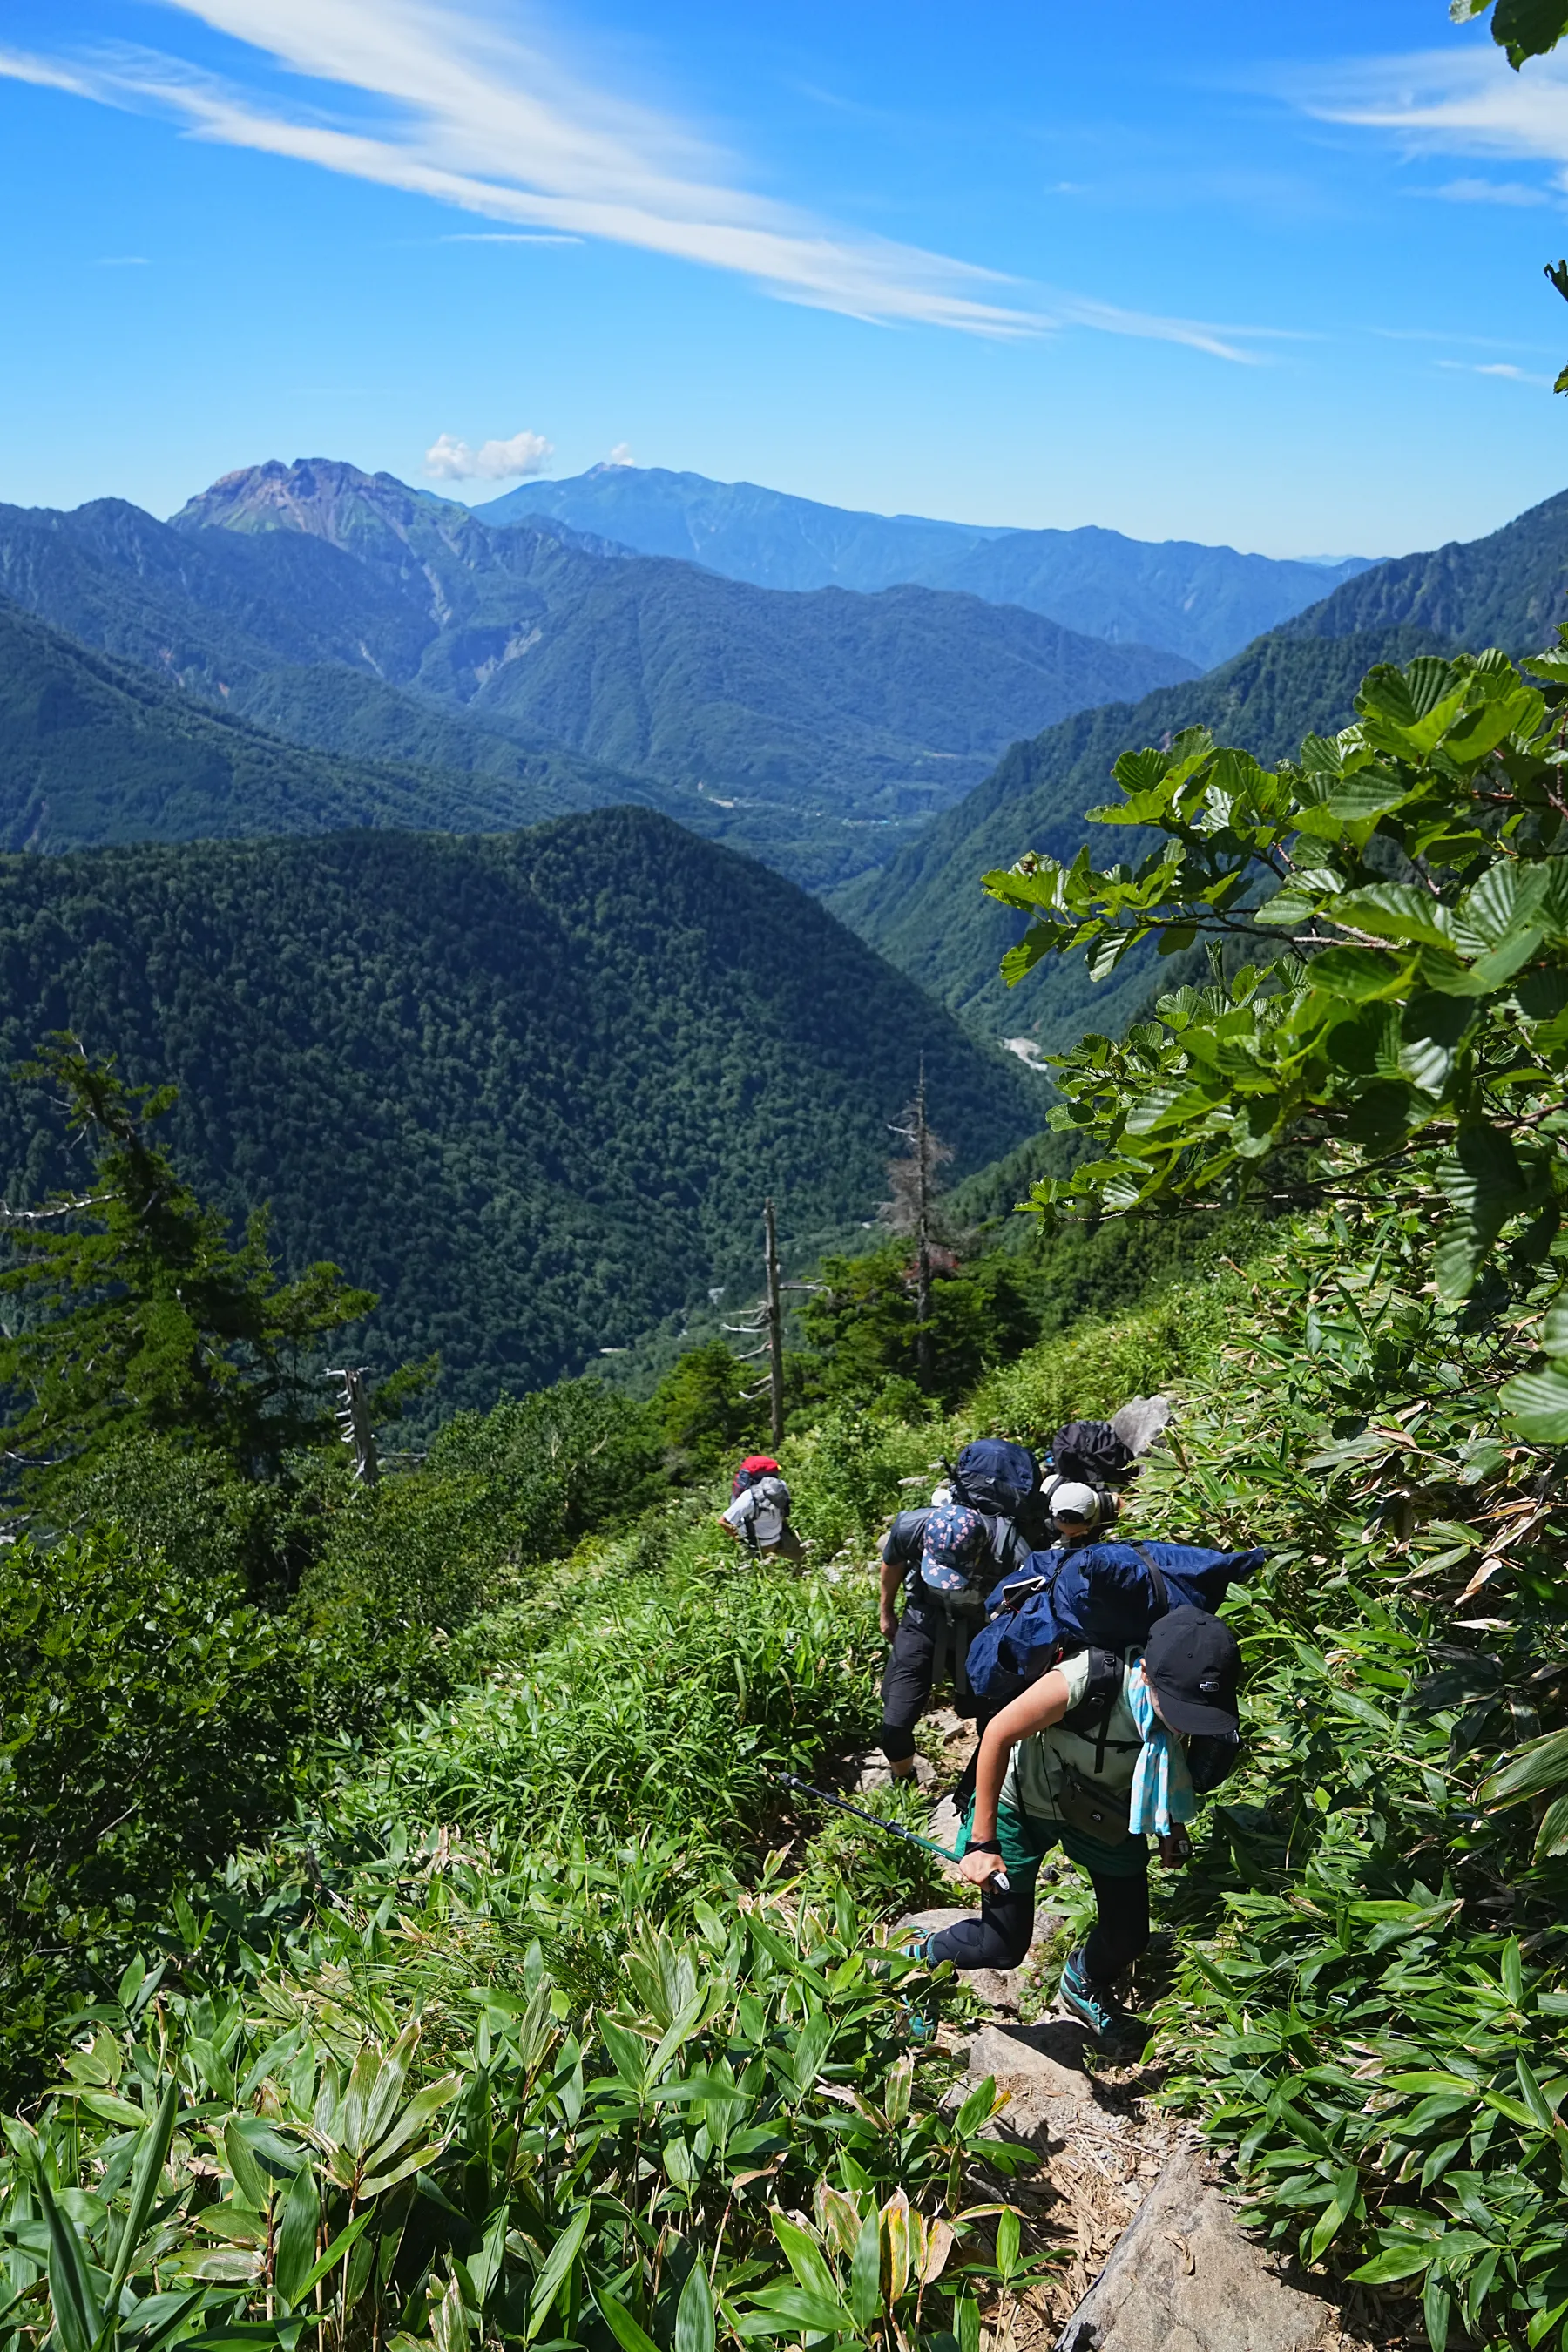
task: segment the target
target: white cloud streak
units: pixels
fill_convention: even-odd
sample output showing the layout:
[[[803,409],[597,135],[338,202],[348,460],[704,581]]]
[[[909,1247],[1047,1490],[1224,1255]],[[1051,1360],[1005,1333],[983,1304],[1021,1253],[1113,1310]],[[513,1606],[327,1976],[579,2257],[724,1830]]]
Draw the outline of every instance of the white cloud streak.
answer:
[[[526,429],[508,438],[491,438],[474,450],[468,443],[443,433],[425,455],[425,471],[430,478],[454,480],[477,478],[487,480],[519,479],[544,475],[555,450],[544,436]]]
[[[584,241],[579,236],[539,232],[459,232],[445,236],[436,241],[441,244],[472,244],[503,246],[578,247]]]
[[[895,241],[845,231],[737,186],[724,159],[670,119],[583,86],[544,51],[454,0],[165,0],[165,4],[312,82],[352,94],[348,112],[285,104],[153,52],[122,48],[70,62],[0,51],[0,73],[112,104],[169,114],[193,137],[287,158],[418,195],[522,230],[606,241],[741,275],[778,298],[882,323],[926,324],[990,337],[1035,336],[1066,325],[1184,345],[1231,362],[1251,362],[1247,331],[1138,312],[1068,293],[1033,292],[999,272]]]
[[[1543,188],[1517,182],[1494,182],[1471,177],[1457,179],[1435,189],[1417,192],[1444,201],[1521,208],[1538,208],[1552,203],[1552,195]]]
[[[1534,60],[1523,74],[1512,71],[1500,50],[1490,44],[1373,59],[1339,67],[1295,88],[1298,102],[1315,119],[1389,133],[1408,154],[1526,159],[1552,166],[1554,186],[1568,189],[1568,61],[1554,56]],[[1530,203],[1541,200],[1537,192],[1473,180],[1456,182],[1436,192],[1464,201]]]
[[[1512,363],[1503,362],[1475,363],[1440,358],[1436,363],[1440,368],[1521,383],[1535,388],[1550,388],[1552,380],[1547,376],[1524,370]]]

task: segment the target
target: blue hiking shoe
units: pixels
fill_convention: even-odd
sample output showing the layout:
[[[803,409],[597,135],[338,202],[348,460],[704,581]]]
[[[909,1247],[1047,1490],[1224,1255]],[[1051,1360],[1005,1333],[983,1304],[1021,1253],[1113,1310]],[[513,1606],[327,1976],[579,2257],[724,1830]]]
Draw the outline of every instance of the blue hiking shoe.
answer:
[[[1125,2030],[1132,2021],[1131,2013],[1115,2002],[1107,1987],[1098,1985],[1088,1974],[1084,1965],[1085,1948],[1081,1945],[1070,1953],[1064,1966],[1056,2000],[1057,2009],[1082,2022],[1097,2039],[1108,2039]]]

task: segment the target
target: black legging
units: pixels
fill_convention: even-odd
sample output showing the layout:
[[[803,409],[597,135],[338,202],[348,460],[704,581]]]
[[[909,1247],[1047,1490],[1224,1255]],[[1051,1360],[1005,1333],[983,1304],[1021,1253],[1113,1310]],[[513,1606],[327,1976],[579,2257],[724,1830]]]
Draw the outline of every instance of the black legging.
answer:
[[[885,1664],[882,1680],[883,1722],[880,1745],[890,1764],[905,1762],[916,1753],[914,1728],[930,1704],[934,1675],[940,1619],[935,1612],[910,1602],[905,1607]],[[1011,1687],[983,1701],[972,1694],[954,1694],[957,1713],[973,1719],[981,1733],[1014,1692]],[[973,1761],[954,1801],[961,1816],[973,1789]]]
[[[1032,1873],[1027,1886],[1001,1895],[989,1886],[983,1890],[981,1913],[931,1937],[928,1956],[932,1964],[946,1959],[961,1969],[982,1968],[1011,1969],[1020,1964],[1028,1951],[1036,1908]],[[1089,1873],[1098,1907],[1098,1919],[1085,1947],[1085,1971],[1095,1983],[1110,1984],[1144,1951],[1150,1937],[1148,1875],[1111,1876]]]

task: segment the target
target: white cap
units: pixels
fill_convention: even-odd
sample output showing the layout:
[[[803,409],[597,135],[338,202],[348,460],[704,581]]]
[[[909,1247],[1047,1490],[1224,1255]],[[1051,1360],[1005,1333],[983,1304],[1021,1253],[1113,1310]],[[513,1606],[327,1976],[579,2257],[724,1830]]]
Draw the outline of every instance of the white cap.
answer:
[[[1053,1518],[1069,1515],[1090,1525],[1097,1524],[1100,1514],[1100,1498],[1094,1488],[1085,1484],[1062,1479],[1049,1492],[1048,1504]]]
[[[951,1505],[953,1499],[951,1488],[945,1482],[938,1485],[931,1493],[931,1501],[932,1507]]]

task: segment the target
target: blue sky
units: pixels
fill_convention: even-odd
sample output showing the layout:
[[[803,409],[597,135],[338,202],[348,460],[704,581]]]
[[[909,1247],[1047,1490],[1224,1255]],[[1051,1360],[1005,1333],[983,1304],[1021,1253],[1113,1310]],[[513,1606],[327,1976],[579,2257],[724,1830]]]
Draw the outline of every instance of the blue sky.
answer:
[[[571,474],[611,452],[846,504],[1018,524],[1104,523],[1142,537],[1185,536],[1280,553],[1391,552],[1482,532],[1568,483],[1568,404],[1549,388],[1568,351],[1568,311],[1541,275],[1568,245],[1568,60],[1510,72],[1481,26],[1453,28],[1441,0],[1068,8],[1021,0],[965,11],[917,0],[795,0],[787,6],[584,0],[569,9],[519,0],[9,0],[0,18],[0,183],[5,206],[0,498],[65,506],[114,493],[164,513],[219,473],[269,457],[338,456],[479,500],[528,463]]]

